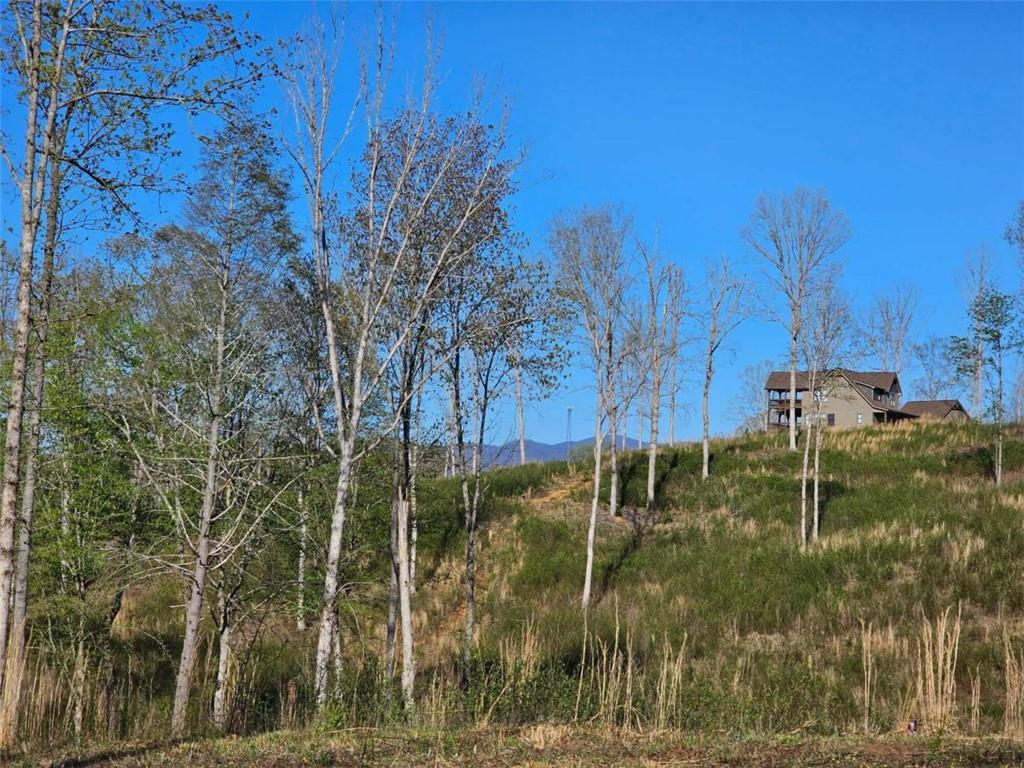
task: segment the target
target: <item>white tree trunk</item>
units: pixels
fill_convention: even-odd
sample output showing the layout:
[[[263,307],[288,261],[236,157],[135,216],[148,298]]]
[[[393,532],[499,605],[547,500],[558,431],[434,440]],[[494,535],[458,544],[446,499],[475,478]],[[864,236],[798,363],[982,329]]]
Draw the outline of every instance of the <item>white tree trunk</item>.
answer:
[[[801,529],[800,533],[801,547],[806,549],[808,537],[807,514],[808,501],[807,492],[809,465],[809,453],[811,440],[805,434],[805,441],[803,453],[801,479]]]
[[[216,675],[213,705],[213,721],[216,728],[220,731],[225,731],[228,724],[228,693],[231,658],[231,619],[229,601],[223,591],[219,589],[219,602],[218,609],[219,617],[218,638],[218,665]]]
[[[388,604],[385,632],[385,675],[389,681],[393,680],[395,672],[396,645],[399,604],[398,549],[398,530],[397,509],[393,500],[390,530],[390,558]]]
[[[595,432],[593,452],[594,464],[593,490],[588,529],[584,584],[581,603],[584,609],[589,607],[591,596],[593,562],[594,558],[594,547],[601,480],[602,438],[601,421],[602,412],[601,398],[601,391],[599,387],[595,412]]]
[[[660,356],[662,351],[658,350],[652,361],[650,404],[651,417],[650,428],[650,438],[648,446],[647,489],[647,512],[653,511],[655,506],[656,463],[657,457],[658,424],[662,383],[660,374],[662,363]]]
[[[822,435],[821,414],[819,409],[816,413],[815,438],[814,460],[813,513],[812,542],[817,543],[819,537],[820,523],[819,483],[820,463],[820,450]]]
[[[516,405],[519,445],[519,451],[520,465],[527,463],[526,442],[525,416],[522,377],[521,368],[517,365],[514,369]]]
[[[798,333],[794,329],[791,336],[790,357],[790,396],[789,419],[789,450],[793,451],[797,451],[796,408],[796,376],[798,361]]]
[[[615,517],[619,515],[618,504],[618,451],[616,447],[617,411],[614,407],[615,413],[609,417],[610,429],[609,466],[610,475],[609,496],[609,512],[610,516]]]
[[[52,59],[42,62],[42,44],[44,36],[43,4],[41,0],[33,0],[33,27],[28,33],[24,47],[26,83],[25,142],[22,160],[22,177],[18,180],[20,204],[20,259],[17,292],[17,304],[4,452],[4,465],[0,495],[0,676],[5,672],[10,617],[14,593],[15,550],[14,543],[18,493],[21,470],[21,443],[31,315],[31,298],[33,259],[42,210],[42,201],[48,169],[54,155],[54,127],[60,99],[59,86],[63,80],[63,66],[71,16],[65,12]],[[38,112],[40,91],[45,87],[41,80],[41,66],[47,67],[49,97],[41,136],[39,135]],[[8,746],[7,738],[14,738],[14,734],[1,733],[0,747]]]
[[[413,443],[410,449],[410,477],[409,482],[410,526],[409,582],[411,594],[416,594],[417,549],[418,539],[418,495],[417,491],[420,420],[419,408],[417,405],[415,419],[416,419],[415,436]]]
[[[409,572],[409,550],[408,546],[409,510],[408,502],[400,499],[398,505],[398,578],[402,644],[402,665],[401,684],[404,703],[407,711],[412,711],[414,703],[415,667]]]
[[[55,171],[52,175],[46,216],[47,220],[38,312],[35,322],[35,354],[33,362],[31,402],[28,425],[28,443],[24,457],[25,465],[18,530],[18,543],[13,581],[13,604],[7,656],[0,656],[13,668],[12,679],[22,680],[25,654],[28,579],[39,446],[45,389],[45,359],[58,224],[60,181],[59,173]],[[3,708],[4,721],[2,728],[3,733],[17,734],[20,713],[21,685],[16,685],[6,695],[13,699],[10,706]],[[0,682],[7,676],[0,670]]]
[[[338,463],[338,474],[325,567],[324,588],[317,647],[315,674],[315,689],[318,708],[322,708],[327,701],[328,691],[328,671],[335,640],[333,616],[338,593],[338,569],[341,557],[342,539],[346,518],[347,502],[351,473],[351,441],[348,439],[343,441]]]
[[[194,561],[186,610],[185,632],[176,680],[171,725],[172,736],[178,738],[184,733],[187,709],[197,651],[205,587],[209,566],[210,536],[216,498],[219,470],[221,407],[224,370],[228,295],[222,279],[221,302],[215,341],[214,378],[209,395],[210,420],[208,425],[206,466],[202,504],[194,549]]]
[[[708,479],[710,468],[710,436],[709,398],[713,372],[713,348],[709,343],[709,348],[707,353],[702,391],[702,479]]]
[[[678,345],[678,323],[673,319],[673,324],[670,347],[671,361],[669,379],[669,421],[668,425],[669,435],[669,442],[671,446],[676,446],[675,431],[676,405],[677,385]]]
[[[197,652],[205,586],[208,572],[210,544],[210,532],[215,498],[219,445],[220,416],[213,416],[209,428],[207,465],[203,501],[195,549],[194,563],[189,586],[189,593],[186,609],[185,631],[176,679],[171,728],[173,737],[177,738],[184,734],[187,709]],[[218,403],[213,408],[220,408]]]

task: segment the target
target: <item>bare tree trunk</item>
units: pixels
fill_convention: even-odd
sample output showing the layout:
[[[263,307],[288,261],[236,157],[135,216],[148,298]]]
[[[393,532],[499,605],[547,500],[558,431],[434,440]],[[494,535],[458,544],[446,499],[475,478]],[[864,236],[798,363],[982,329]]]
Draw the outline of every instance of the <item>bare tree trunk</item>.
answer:
[[[671,361],[669,379],[669,394],[670,398],[669,409],[669,442],[671,446],[676,446],[675,433],[676,403],[677,387],[678,345],[678,323],[674,318],[672,321],[672,330],[670,346]]]
[[[4,465],[0,495],[0,676],[5,673],[15,567],[14,539],[20,476],[21,444],[29,338],[31,323],[31,298],[33,259],[42,210],[42,199],[49,167],[55,154],[55,120],[60,101],[58,89],[63,77],[63,66],[72,15],[65,12],[52,59],[42,62],[42,43],[44,35],[43,2],[34,0],[32,29],[22,37],[26,80],[26,108],[25,143],[22,161],[22,178],[18,181],[20,204],[20,260],[18,276],[16,322],[4,450]],[[41,137],[37,135],[39,130],[38,111],[43,66],[47,67],[49,96]],[[0,733],[0,747],[7,745],[6,738],[14,738],[14,734]]]
[[[72,688],[74,700],[72,719],[76,742],[81,742],[84,722],[85,704],[85,681],[86,671],[85,632],[84,619],[79,619],[78,638],[72,681]]]
[[[514,369],[517,420],[518,426],[520,466],[527,463],[525,419],[522,377],[521,368],[517,365]]]
[[[602,392],[599,386],[597,397],[597,404],[595,410],[595,432],[593,452],[594,464],[593,490],[588,530],[584,584],[581,603],[584,609],[589,607],[591,596],[593,561],[594,557],[594,547],[601,481],[602,435],[601,423],[602,411]]]
[[[172,736],[176,738],[183,735],[198,645],[200,623],[203,604],[203,594],[208,573],[209,537],[214,500],[214,489],[216,481],[217,445],[219,438],[219,417],[211,420],[206,483],[194,564],[189,584],[189,595],[187,603],[185,632],[176,680],[172,719]]]
[[[997,488],[1002,487],[1003,465],[1003,447],[1004,441],[1003,430],[1003,426],[1000,422],[997,429],[996,440],[995,482]]]
[[[813,514],[812,543],[818,543],[820,527],[820,503],[819,484],[820,462],[820,451],[822,436],[822,431],[820,407],[816,411],[814,461]]]
[[[299,548],[297,570],[297,596],[296,627],[299,632],[306,630],[305,600],[306,578],[306,552],[308,544],[308,511],[304,493],[301,488],[298,492],[297,503],[300,521],[299,538]]]
[[[796,408],[796,374],[798,362],[798,343],[799,335],[797,331],[793,330],[791,337],[790,352],[790,396],[789,419],[789,451],[797,451]]]
[[[809,461],[810,440],[808,435],[805,435],[805,441],[803,453],[801,480],[801,547],[805,550],[808,540],[807,511],[808,502],[807,493]]]
[[[334,623],[332,619],[338,592],[338,569],[341,557],[342,540],[347,510],[347,497],[351,480],[353,439],[350,434],[339,439],[338,473],[332,515],[332,521],[326,556],[323,599],[318,637],[315,672],[315,689],[318,709],[326,703],[328,691],[328,666],[334,643]],[[333,317],[325,293],[322,303],[323,310],[328,330],[326,334],[336,407],[343,414],[345,404],[341,388],[341,373],[333,327]],[[350,416],[350,423],[358,423],[358,416]],[[353,407],[358,409],[358,403],[354,402]],[[358,391],[353,399],[359,399]]]
[[[218,612],[219,616],[218,639],[218,661],[213,702],[213,718],[214,726],[220,731],[225,731],[228,723],[228,679],[230,668],[232,650],[230,642],[231,638],[231,620],[229,599],[221,588],[218,597]]]
[[[60,175],[55,171],[52,175],[46,217],[46,230],[38,312],[35,322],[35,355],[33,361],[31,403],[28,425],[28,443],[24,457],[25,465],[20,514],[18,522],[18,544],[13,582],[13,608],[8,642],[7,661],[19,667],[11,679],[22,680],[25,657],[26,625],[29,565],[42,411],[45,391],[45,358],[58,226]],[[17,685],[6,694],[13,699],[11,706],[3,708],[3,715],[7,720],[0,729],[6,733],[17,734],[20,711],[21,686]],[[0,668],[0,682],[8,676]]]
[[[400,498],[398,502],[398,575],[399,599],[402,639],[402,665],[401,684],[406,711],[412,711],[414,703],[415,661],[413,654],[413,633],[409,576],[409,558],[408,539],[409,507],[408,502]]]
[[[613,517],[619,516],[618,503],[618,452],[616,445],[617,413],[609,418],[610,427],[609,469],[610,473],[609,498],[609,514]]]
[[[397,509],[393,500],[390,531],[390,564],[388,602],[388,610],[386,619],[385,674],[389,680],[394,678],[396,666],[396,649],[397,627],[399,607],[399,571],[397,558],[398,546],[398,530]]]
[[[997,351],[997,358],[995,362],[996,374],[996,395],[998,399],[996,405],[996,438],[995,475],[995,484],[998,489],[1002,486],[1003,464],[1003,446],[1005,414],[1004,399],[1003,360],[1002,349]]]
[[[710,390],[713,374],[713,345],[709,342],[705,364],[704,378],[702,390],[702,479],[708,479],[710,468],[710,442],[709,435],[710,431],[709,400]]]
[[[186,609],[186,626],[175,686],[171,728],[173,738],[179,737],[184,733],[185,723],[199,638],[199,627],[202,613],[205,585],[209,567],[210,535],[216,497],[220,448],[221,408],[227,313],[227,290],[222,282],[221,304],[216,337],[214,379],[209,398],[210,417],[207,440],[207,461],[202,504],[195,548],[194,563],[189,588],[189,596]]]
[[[475,423],[473,453],[473,471],[474,485],[467,525],[466,575],[467,603],[464,643],[464,666],[467,671],[471,668],[472,650],[475,645],[475,598],[476,576],[476,533],[481,496],[481,477],[483,457],[483,443],[486,432],[487,414],[490,394],[486,386],[479,387],[477,399],[478,407],[474,414]]]
[[[647,512],[653,511],[655,507],[655,492],[658,428],[658,423],[662,383],[660,374],[662,363],[659,349],[653,361],[650,403],[651,415],[650,438],[648,448],[647,486]]]
[[[416,594],[417,549],[418,539],[418,498],[417,489],[419,449],[421,418],[420,401],[420,394],[417,394],[414,415],[415,422],[414,431],[414,438],[409,450],[410,456],[409,494],[410,510],[410,551],[409,578],[411,594]]]
[[[9,620],[11,613],[15,564],[14,557],[14,542],[17,500],[20,477],[21,444],[29,338],[31,323],[31,289],[34,243],[34,230],[30,240],[23,225],[21,258],[17,296],[17,313],[6,430],[2,492],[0,496],[0,671],[5,669]],[[23,192],[22,216],[30,215],[27,196]],[[34,146],[28,150],[34,154]]]

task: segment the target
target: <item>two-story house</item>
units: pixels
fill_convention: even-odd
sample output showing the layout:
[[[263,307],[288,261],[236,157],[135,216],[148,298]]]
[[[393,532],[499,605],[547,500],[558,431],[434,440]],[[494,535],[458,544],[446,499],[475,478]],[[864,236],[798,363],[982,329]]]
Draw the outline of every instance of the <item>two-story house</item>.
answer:
[[[796,372],[796,417],[798,425],[802,423],[805,407],[809,418],[815,410],[815,399],[820,400],[820,416],[828,426],[843,428],[894,422],[907,419],[919,419],[945,421],[970,421],[970,416],[958,400],[917,400],[901,405],[902,391],[897,374],[893,372],[861,372],[844,369],[816,374],[815,394],[809,393],[809,378],[806,372]],[[790,401],[790,373],[786,371],[772,371],[765,384],[766,398],[765,429],[788,428]]]
[[[812,397],[820,400],[820,412],[827,425],[842,428],[884,423],[917,417],[902,410],[900,406],[902,391],[897,374],[893,372],[868,372],[837,369],[817,374],[815,392],[809,393],[809,378],[806,372],[796,372],[796,417],[798,425],[802,422],[805,412],[810,416],[815,406]],[[765,384],[766,398],[765,428],[788,428],[790,401],[790,373],[786,371],[772,371]]]

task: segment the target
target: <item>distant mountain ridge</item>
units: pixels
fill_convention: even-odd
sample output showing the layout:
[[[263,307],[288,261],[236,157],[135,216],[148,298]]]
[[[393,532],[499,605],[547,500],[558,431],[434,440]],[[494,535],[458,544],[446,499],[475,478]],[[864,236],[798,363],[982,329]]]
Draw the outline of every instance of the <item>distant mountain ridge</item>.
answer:
[[[594,440],[593,436],[585,439],[547,443],[526,439],[526,458],[528,462],[541,462],[565,460],[576,450],[581,447],[592,447]],[[484,445],[483,458],[484,466],[490,467],[515,465],[519,463],[519,444],[517,440],[498,445]],[[628,448],[635,448],[637,444],[637,439],[630,437],[626,437],[626,444]]]

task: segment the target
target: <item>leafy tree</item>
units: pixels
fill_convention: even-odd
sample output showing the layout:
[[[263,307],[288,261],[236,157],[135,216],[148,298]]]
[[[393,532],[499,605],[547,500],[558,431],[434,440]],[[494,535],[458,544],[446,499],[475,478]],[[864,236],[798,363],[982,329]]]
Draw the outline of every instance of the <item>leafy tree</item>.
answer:
[[[988,402],[987,415],[995,425],[994,481],[997,487],[1002,485],[1004,428],[1006,419],[1005,384],[1007,356],[1021,350],[1024,340],[1021,327],[1020,299],[1014,295],[1000,291],[990,281],[980,285],[968,308],[968,315],[972,329],[971,336],[954,336],[951,341],[951,355],[961,376],[974,376],[979,369],[983,372]]]

